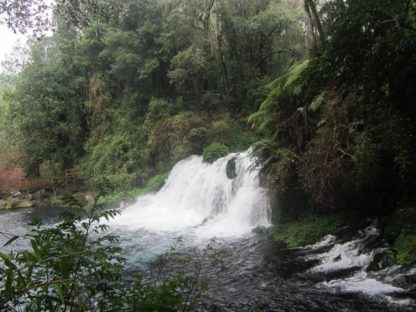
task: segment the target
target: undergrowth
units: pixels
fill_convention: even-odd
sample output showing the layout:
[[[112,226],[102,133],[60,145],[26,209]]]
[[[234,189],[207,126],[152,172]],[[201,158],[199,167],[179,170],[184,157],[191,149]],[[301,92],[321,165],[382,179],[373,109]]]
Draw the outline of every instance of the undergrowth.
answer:
[[[393,245],[394,259],[397,264],[406,265],[416,264],[416,207],[412,206],[408,206],[397,209],[388,219],[385,234],[386,237],[390,242]]]
[[[343,225],[343,219],[341,216],[333,215],[309,215],[296,221],[272,226],[268,230],[268,234],[272,239],[282,241],[290,247],[297,247],[312,244],[318,241],[327,235],[336,233]]]

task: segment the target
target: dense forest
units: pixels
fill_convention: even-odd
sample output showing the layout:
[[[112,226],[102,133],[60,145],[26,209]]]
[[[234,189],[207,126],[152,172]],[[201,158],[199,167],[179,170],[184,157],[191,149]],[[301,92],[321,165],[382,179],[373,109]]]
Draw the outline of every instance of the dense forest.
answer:
[[[62,176],[65,169],[74,169],[80,184],[90,187],[104,176],[113,186],[116,193],[149,186],[157,189],[175,163],[193,154],[202,155],[209,163],[230,152],[243,151],[251,147],[261,167],[261,182],[267,187],[272,203],[272,222],[283,226],[269,230],[271,235],[295,245],[310,243],[337,227],[370,217],[378,217],[382,224],[384,238],[393,246],[392,257],[397,264],[416,264],[416,160],[416,0],[331,0],[131,0],[127,1],[56,1],[52,22],[48,22],[33,7],[42,11],[41,1],[27,1],[28,7],[13,6],[14,1],[0,1],[0,10],[4,22],[17,31],[35,31],[25,51],[17,50],[1,75],[0,138],[0,160],[2,164],[20,164],[28,176]],[[302,228],[304,237],[297,240],[288,236]],[[41,34],[46,28],[51,35]]]
[[[212,1],[133,1],[124,4],[122,12],[109,16],[107,22],[94,20],[85,25],[72,26],[56,15],[56,30],[52,37],[45,37],[32,43],[26,59],[15,81],[15,88],[7,97],[9,111],[4,118],[17,127],[13,138],[19,137],[19,154],[28,175],[39,175],[41,168],[57,171],[75,167],[87,180],[104,175],[120,188],[138,186],[151,176],[169,169],[173,163],[191,154],[200,154],[206,146],[212,143],[223,143],[233,150],[245,148],[254,141],[244,117],[257,110],[262,94],[260,88],[285,72],[289,66],[306,55],[307,22],[299,3],[272,1],[227,1],[223,3]]]

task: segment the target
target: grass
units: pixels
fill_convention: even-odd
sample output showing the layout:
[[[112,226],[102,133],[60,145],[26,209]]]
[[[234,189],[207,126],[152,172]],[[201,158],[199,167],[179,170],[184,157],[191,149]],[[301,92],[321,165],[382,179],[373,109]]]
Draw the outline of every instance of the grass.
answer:
[[[294,222],[276,225],[275,225],[268,229],[269,236],[273,239],[285,242],[290,247],[297,247],[315,243],[327,235],[336,233],[344,224],[342,217],[337,215],[309,215]]]

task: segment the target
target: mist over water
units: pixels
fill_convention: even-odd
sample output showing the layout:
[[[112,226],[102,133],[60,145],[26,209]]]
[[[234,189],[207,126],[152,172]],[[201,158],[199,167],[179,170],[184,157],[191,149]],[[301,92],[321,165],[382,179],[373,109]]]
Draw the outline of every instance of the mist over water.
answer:
[[[235,237],[247,233],[257,226],[268,226],[270,218],[269,205],[265,189],[259,186],[258,170],[249,152],[242,153],[234,153],[219,159],[212,164],[204,163],[201,156],[192,156],[179,162],[172,170],[163,188],[157,193],[141,197],[132,205],[126,208],[121,215],[111,222],[112,227],[118,227],[127,230],[144,229],[154,232],[175,232],[179,233],[185,230],[200,238],[224,237]],[[226,173],[227,162],[235,160],[236,178],[230,179]]]

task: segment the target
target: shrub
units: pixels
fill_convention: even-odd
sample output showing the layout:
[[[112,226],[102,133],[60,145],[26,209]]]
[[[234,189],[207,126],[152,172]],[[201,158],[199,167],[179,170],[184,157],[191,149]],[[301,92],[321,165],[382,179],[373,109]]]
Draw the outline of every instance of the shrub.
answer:
[[[163,186],[168,175],[168,173],[164,173],[166,174],[160,174],[155,176],[148,181],[145,188],[148,192],[152,192],[160,190]]]
[[[202,274],[204,258],[213,261],[217,259],[217,255],[210,246],[200,251],[195,251],[195,259],[180,257],[175,254],[175,246],[171,246],[171,252],[160,256],[150,266],[148,279],[136,275],[128,282],[123,279],[125,272],[125,260],[121,255],[121,249],[118,245],[118,237],[103,233],[108,229],[107,225],[100,223],[101,218],[109,219],[119,213],[115,210],[106,210],[96,213],[103,204],[97,204],[99,196],[94,199],[95,205],[88,211],[84,205],[73,197],[67,196],[64,201],[67,206],[81,210],[87,215],[86,219],[69,215],[65,215],[58,224],[50,228],[45,227],[39,222],[32,222],[32,231],[23,237],[30,242],[31,249],[6,254],[0,251],[0,311],[24,310],[29,311],[174,311],[199,311],[201,307],[201,296],[207,289],[207,281]],[[11,245],[19,237],[13,236],[3,246]]]
[[[229,145],[231,150],[234,151],[240,151],[248,149],[253,143],[257,141],[257,138],[254,132],[241,130],[234,135]]]
[[[412,206],[397,208],[394,213],[388,218],[385,233],[384,233],[386,237],[393,245],[395,253],[395,259],[398,264],[407,265],[416,263],[416,207]]]
[[[219,143],[213,143],[204,149],[203,154],[203,159],[205,162],[212,163],[216,160],[227,155],[229,152],[229,150],[227,146],[223,144]]]
[[[163,99],[159,99],[155,98],[150,101],[148,109],[146,114],[145,121],[145,128],[146,128],[150,127],[151,129],[153,123],[163,119],[167,118],[173,114],[175,110],[175,104],[167,101]]]
[[[408,265],[415,264],[416,262],[416,235],[407,235],[401,234],[395,242],[394,246],[397,252],[396,257],[396,262],[399,264],[404,265]]]

